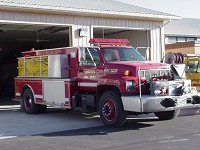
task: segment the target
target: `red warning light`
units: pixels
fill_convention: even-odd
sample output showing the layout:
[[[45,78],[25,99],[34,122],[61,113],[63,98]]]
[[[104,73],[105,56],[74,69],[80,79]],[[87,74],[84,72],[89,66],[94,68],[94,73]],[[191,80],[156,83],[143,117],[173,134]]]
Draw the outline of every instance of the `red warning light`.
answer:
[[[106,45],[130,45],[130,43],[128,39],[109,39],[97,38],[93,38],[89,40],[90,45],[91,44]]]

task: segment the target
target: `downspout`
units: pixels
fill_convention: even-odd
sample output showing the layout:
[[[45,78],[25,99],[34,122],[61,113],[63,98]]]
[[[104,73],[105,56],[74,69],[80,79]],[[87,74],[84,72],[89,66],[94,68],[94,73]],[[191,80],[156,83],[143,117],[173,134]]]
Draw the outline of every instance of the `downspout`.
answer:
[[[163,63],[164,59],[164,54],[163,50],[162,37],[162,27],[163,27],[169,23],[171,22],[171,17],[169,20],[160,26],[159,25],[160,33],[160,44],[161,50],[160,48],[161,52],[161,60]],[[165,40],[165,35],[164,38]],[[165,43],[164,42],[164,44],[165,44]]]

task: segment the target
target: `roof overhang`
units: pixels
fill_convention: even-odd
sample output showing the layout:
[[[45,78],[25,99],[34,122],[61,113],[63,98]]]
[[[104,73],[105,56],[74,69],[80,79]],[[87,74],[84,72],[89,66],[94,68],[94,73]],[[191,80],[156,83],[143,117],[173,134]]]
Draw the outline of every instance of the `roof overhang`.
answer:
[[[3,5],[1,3],[0,7],[0,10],[9,11],[28,12],[36,13],[34,12],[40,13],[57,14],[57,15],[61,14],[85,16],[91,16],[107,18],[113,18],[132,19],[144,20],[159,21],[163,21],[175,19],[175,20],[178,19],[182,18],[178,16],[168,15],[170,16],[160,15],[149,14],[133,13],[121,12],[107,11],[89,10],[83,9],[65,8],[65,9],[58,7],[59,8],[54,7],[50,7],[40,6],[39,8],[32,6],[20,5],[20,6],[16,4],[8,5]]]
[[[169,36],[174,37],[200,37],[200,34],[194,34],[196,33],[192,34],[191,33],[189,34],[179,34],[169,33],[165,33],[166,38],[167,37],[171,37]]]

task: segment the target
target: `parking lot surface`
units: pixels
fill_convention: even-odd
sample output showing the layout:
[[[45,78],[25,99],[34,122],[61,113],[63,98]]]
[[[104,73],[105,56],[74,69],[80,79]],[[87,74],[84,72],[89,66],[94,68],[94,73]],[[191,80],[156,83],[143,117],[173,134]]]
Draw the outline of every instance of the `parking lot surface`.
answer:
[[[16,150],[33,150],[38,149],[45,150],[66,149],[87,150],[120,149],[118,150],[124,149],[151,150],[166,149],[187,150],[190,148],[194,150],[199,150],[200,145],[199,142],[200,133],[199,124],[199,109],[194,109],[182,110],[178,118],[167,121],[159,121],[153,114],[138,116],[131,116],[127,119],[127,123],[121,128],[116,128],[104,126],[96,113],[90,114],[83,114],[67,110],[63,110],[49,107],[46,113],[43,114],[33,115],[26,114],[19,109],[19,105],[16,103],[11,103],[8,105],[4,104],[0,105],[0,149],[5,150],[15,149]]]

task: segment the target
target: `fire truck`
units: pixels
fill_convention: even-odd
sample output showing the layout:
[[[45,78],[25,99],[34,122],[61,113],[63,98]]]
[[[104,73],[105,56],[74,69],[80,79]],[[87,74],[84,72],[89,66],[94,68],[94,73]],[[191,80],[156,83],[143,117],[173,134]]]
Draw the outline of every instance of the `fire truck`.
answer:
[[[168,120],[177,117],[181,109],[191,107],[198,107],[200,98],[197,93],[192,90],[191,81],[181,77],[174,73],[171,65],[164,63],[154,63],[146,60],[137,50],[132,47],[127,39],[107,39],[93,38],[88,41],[93,46],[87,47],[69,47],[49,49],[39,50],[33,50],[22,52],[22,57],[18,57],[18,75],[15,79],[15,100],[20,102],[21,107],[27,114],[36,114],[45,111],[47,105],[79,111],[86,112],[98,112],[103,123],[110,126],[122,126],[125,122],[128,115],[136,115],[153,113],[161,120]]]

